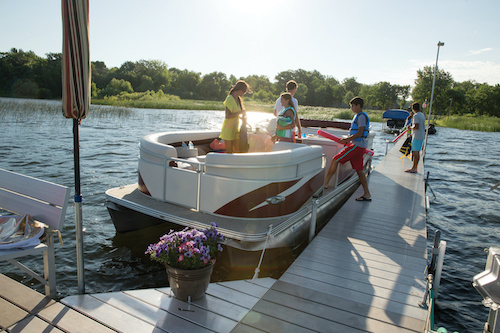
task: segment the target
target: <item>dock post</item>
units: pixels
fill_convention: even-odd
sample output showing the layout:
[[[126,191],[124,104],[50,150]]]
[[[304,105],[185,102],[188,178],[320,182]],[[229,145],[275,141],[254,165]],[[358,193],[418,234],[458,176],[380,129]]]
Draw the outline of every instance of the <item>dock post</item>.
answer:
[[[314,198],[313,197],[312,204],[312,208],[310,225],[309,234],[309,242],[311,242],[315,235],[316,227],[317,208],[318,204],[318,200]]]

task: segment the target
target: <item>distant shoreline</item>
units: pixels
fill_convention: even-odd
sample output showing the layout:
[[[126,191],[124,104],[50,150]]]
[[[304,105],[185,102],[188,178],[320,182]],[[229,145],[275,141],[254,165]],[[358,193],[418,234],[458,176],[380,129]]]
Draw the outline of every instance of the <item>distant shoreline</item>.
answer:
[[[182,110],[205,110],[224,111],[223,101],[187,100],[157,100],[133,101],[93,99],[92,105],[105,105],[117,107],[130,108],[167,109]],[[492,117],[468,115],[436,116],[432,115],[432,123],[439,127],[446,127],[467,130],[489,132],[500,132],[500,118]],[[348,121],[352,118],[352,112],[346,108],[322,107],[299,105],[299,116],[304,119],[332,120],[341,119]],[[245,106],[248,111],[255,111],[273,113],[274,104],[260,103],[253,101],[245,101]],[[382,116],[383,110],[365,110],[369,115],[372,122],[383,122]],[[1,99],[24,100],[31,102],[38,101],[44,101],[44,99],[20,99],[8,97],[0,97],[0,111],[2,110]]]
[[[222,101],[189,100],[153,100],[145,101],[101,100],[94,99],[91,103],[99,105],[108,105],[120,107],[163,109],[205,110],[212,110],[223,111],[224,107]],[[438,127],[446,127],[467,130],[490,132],[500,132],[500,118],[492,117],[469,115],[465,115],[439,116],[431,115],[431,122]],[[341,119],[348,120],[352,119],[352,112],[347,108],[321,107],[300,105],[299,108],[299,116],[304,119],[309,119],[330,120]],[[245,101],[245,106],[248,111],[273,112],[274,105],[252,101]],[[384,110],[365,110],[369,115],[371,121],[378,122],[384,122],[382,115]]]

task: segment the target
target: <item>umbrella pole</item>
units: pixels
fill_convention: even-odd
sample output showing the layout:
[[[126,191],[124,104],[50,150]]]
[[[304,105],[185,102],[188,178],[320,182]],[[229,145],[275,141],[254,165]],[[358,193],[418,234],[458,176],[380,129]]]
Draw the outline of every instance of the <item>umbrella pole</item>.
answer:
[[[83,246],[82,210],[82,200],[80,182],[80,167],[79,144],[79,119],[73,119],[74,154],[75,187],[74,205],[75,209],[75,221],[76,243],[77,265],[78,291],[79,294],[85,294],[84,273]]]

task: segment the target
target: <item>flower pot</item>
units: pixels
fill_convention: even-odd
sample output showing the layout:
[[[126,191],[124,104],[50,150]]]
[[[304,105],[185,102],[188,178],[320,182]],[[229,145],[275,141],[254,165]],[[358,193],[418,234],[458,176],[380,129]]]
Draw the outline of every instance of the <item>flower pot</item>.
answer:
[[[175,296],[177,298],[184,301],[192,301],[197,300],[203,297],[209,284],[214,265],[213,263],[204,268],[192,270],[188,270],[172,267],[166,264],[165,266],[167,271],[169,284],[171,289]]]

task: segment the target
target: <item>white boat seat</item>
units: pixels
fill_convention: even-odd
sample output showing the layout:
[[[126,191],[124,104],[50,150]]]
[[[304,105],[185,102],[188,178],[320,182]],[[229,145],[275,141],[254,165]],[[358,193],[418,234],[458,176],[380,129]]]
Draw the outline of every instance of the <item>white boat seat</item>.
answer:
[[[206,174],[234,178],[248,179],[285,180],[298,177],[321,168],[323,151],[320,146],[310,146],[290,143],[294,146],[285,145],[293,148],[268,152],[236,154],[208,153],[205,160]],[[276,149],[286,148],[281,143]]]

